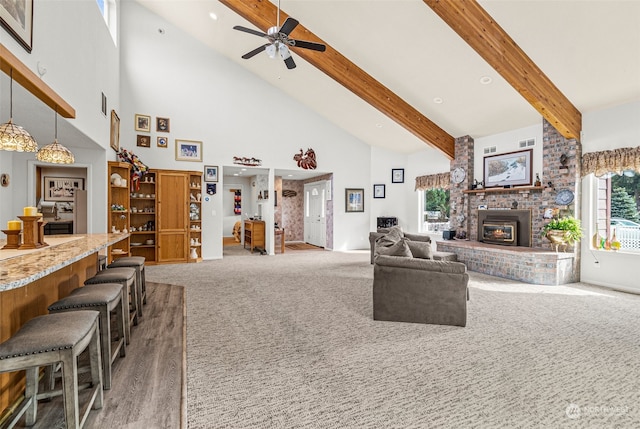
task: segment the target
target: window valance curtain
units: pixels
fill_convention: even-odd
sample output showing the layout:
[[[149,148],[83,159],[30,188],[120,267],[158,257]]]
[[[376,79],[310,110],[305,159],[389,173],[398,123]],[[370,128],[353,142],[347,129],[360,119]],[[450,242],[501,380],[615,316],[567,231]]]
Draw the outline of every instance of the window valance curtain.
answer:
[[[415,190],[420,190],[422,191],[432,189],[443,189],[448,190],[450,186],[450,172],[445,172],[447,173],[442,173],[430,175],[420,176],[416,178]]]
[[[582,156],[582,177],[592,173],[596,176],[601,176],[611,172],[621,174],[626,170],[631,170],[640,173],[640,146],[633,148],[618,148],[618,149],[587,153]]]

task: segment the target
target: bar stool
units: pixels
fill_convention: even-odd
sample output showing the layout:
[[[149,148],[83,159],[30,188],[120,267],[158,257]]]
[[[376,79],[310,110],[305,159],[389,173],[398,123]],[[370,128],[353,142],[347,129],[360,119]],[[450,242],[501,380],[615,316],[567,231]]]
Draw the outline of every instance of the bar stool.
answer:
[[[98,258],[98,267],[97,271],[100,271],[106,269],[107,265],[107,256],[105,255],[100,255],[99,253]]]
[[[142,318],[142,304],[146,304],[146,290],[145,267],[145,258],[140,256],[133,256],[129,257],[122,257],[115,260],[110,264],[109,263],[108,268],[130,267],[136,269],[137,289],[137,294],[138,316]]]
[[[131,330],[131,324],[137,325],[138,321],[136,307],[137,298],[136,297],[136,270],[132,268],[123,267],[119,268],[108,268],[99,272],[93,277],[85,281],[83,285],[96,285],[108,283],[117,283],[122,284],[123,288],[122,295],[124,304],[125,316],[125,340],[126,344],[130,344]]]
[[[89,285],[73,290],[70,295],[52,304],[48,308],[50,313],[85,310],[96,310],[100,312],[100,329],[104,390],[111,389],[112,364],[118,356],[124,357],[126,353],[125,348],[125,316],[122,296],[123,286],[119,283],[106,283],[98,285]],[[111,312],[115,312],[115,316],[118,338],[116,344],[112,349],[111,322]]]
[[[0,345],[0,373],[26,370],[26,379],[25,398],[8,427],[12,428],[26,411],[26,426],[35,424],[37,417],[38,383],[39,367],[62,363],[63,385],[61,392],[63,399],[66,428],[78,428],[83,426],[91,409],[100,409],[103,405],[103,399],[99,326],[99,312],[86,310],[38,316],[28,321],[10,338]],[[81,417],[78,399],[78,376],[77,357],[88,347],[91,370],[91,393],[85,413]],[[47,397],[54,396],[48,393]]]

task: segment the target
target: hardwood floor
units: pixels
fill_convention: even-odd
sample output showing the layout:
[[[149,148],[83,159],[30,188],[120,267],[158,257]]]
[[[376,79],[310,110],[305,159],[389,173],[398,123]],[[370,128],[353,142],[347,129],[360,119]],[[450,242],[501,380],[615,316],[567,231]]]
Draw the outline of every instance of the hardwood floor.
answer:
[[[151,283],[147,282],[147,304],[143,309],[144,313],[140,323],[132,328],[131,344],[126,348],[126,356],[115,360],[113,368],[112,389],[104,391],[104,407],[100,410],[92,410],[87,419],[84,428],[186,428],[186,312],[184,287],[172,285]],[[49,402],[40,401],[38,405],[38,416],[36,424],[30,428],[57,428],[64,427],[64,421],[61,397],[57,397]],[[87,402],[82,391],[79,398],[81,406]],[[24,416],[16,427],[24,427]]]

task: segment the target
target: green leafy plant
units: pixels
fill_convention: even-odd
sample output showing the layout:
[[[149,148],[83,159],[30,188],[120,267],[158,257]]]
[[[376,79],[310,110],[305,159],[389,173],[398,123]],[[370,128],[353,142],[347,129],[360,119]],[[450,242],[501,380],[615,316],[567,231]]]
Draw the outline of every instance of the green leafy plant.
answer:
[[[583,235],[580,220],[570,216],[567,216],[559,218],[553,219],[542,228],[541,235],[546,236],[549,231],[556,230],[565,231],[564,235],[569,243],[579,242]]]

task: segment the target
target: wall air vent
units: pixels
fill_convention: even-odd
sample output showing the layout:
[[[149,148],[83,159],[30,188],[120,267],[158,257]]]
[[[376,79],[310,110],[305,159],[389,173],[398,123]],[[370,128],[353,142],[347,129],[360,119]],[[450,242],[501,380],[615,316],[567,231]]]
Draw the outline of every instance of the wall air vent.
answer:
[[[484,148],[484,154],[486,154],[495,153],[497,149],[496,146],[490,146],[492,147],[488,147]]]
[[[519,148],[523,148],[535,146],[535,138],[530,138],[532,139],[522,140],[519,143]]]

